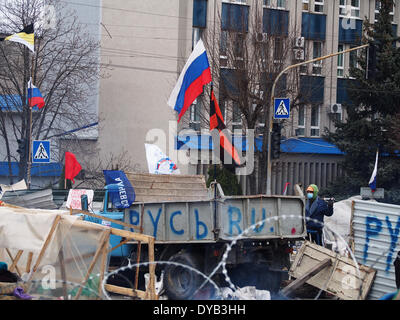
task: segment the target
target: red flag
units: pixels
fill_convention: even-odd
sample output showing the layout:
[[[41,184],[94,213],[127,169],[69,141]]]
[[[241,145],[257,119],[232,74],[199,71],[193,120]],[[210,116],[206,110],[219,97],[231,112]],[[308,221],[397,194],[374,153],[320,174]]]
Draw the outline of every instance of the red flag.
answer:
[[[73,180],[72,181],[72,183],[74,183],[74,179],[78,174],[81,170],[82,168],[78,161],[77,161],[75,156],[74,154],[70,152],[66,152],[65,155],[65,179]]]
[[[218,129],[220,136],[220,148],[221,162],[223,159],[224,149],[228,152],[236,164],[240,166],[242,164],[238,153],[236,149],[232,144],[229,137],[226,136],[222,131],[226,128],[222,114],[214,94],[213,89],[211,92],[210,115],[210,132],[214,129]]]

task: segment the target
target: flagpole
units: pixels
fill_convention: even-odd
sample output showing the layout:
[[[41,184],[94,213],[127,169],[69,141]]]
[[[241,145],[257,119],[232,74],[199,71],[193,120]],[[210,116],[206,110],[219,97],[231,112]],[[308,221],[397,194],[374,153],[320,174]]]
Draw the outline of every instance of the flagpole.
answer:
[[[29,88],[28,86],[27,95],[28,99],[29,117],[29,131],[28,150],[28,162],[27,175],[27,179],[28,189],[30,189],[31,181],[31,176],[32,156],[32,108],[29,104]],[[32,86],[33,76],[34,71],[33,73],[34,56],[32,54],[31,72],[30,83]]]
[[[214,228],[213,233],[214,231],[214,236],[217,237],[217,183],[216,176],[217,178],[216,169],[216,165],[215,160],[213,166],[214,186]],[[213,93],[213,82],[211,82],[210,101],[210,116],[211,114],[212,95]],[[215,150],[214,150],[213,154],[212,159],[214,159],[214,154]],[[214,145],[214,149],[215,148],[215,144],[212,145]]]

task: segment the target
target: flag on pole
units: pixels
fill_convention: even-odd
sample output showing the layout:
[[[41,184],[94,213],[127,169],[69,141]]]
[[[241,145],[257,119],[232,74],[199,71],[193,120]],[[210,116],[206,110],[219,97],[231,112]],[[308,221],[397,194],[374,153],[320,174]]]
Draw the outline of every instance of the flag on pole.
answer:
[[[135,193],[134,189],[126,175],[123,171],[117,170],[103,170],[103,172],[106,184],[109,191],[109,198],[112,202],[114,207],[120,209],[129,208],[135,200]]]
[[[369,185],[371,189],[372,192],[375,192],[376,190],[377,174],[378,156],[379,153],[377,149],[376,155],[376,159],[374,169],[371,176],[369,183]]]
[[[34,26],[35,25],[31,24],[25,27],[19,32],[15,34],[13,34],[9,36],[0,38],[0,41],[10,41],[20,43],[26,46],[33,52],[34,52]]]
[[[39,89],[32,84],[32,80],[31,77],[28,83],[28,101],[29,105],[31,108],[35,106],[36,106],[40,109],[45,106],[45,102]]]
[[[220,141],[220,160],[224,163],[224,151],[227,151],[237,165],[242,165],[241,160],[237,151],[235,147],[232,145],[230,137],[227,134],[226,128],[221,110],[216,100],[213,89],[211,91],[210,114],[210,131],[217,129],[219,133]]]
[[[78,174],[81,170],[82,168],[78,161],[77,161],[76,157],[73,153],[69,152],[65,152],[65,179],[71,180],[73,184],[74,183],[74,179]]]
[[[163,153],[159,147],[153,144],[145,144],[146,154],[148,165],[149,173],[154,174],[180,174],[180,170],[179,170],[174,162]]]
[[[170,96],[167,104],[178,113],[178,123],[182,117],[193,102],[203,91],[203,86],[211,82],[211,73],[206,51],[201,38],[197,43],[187,61]]]

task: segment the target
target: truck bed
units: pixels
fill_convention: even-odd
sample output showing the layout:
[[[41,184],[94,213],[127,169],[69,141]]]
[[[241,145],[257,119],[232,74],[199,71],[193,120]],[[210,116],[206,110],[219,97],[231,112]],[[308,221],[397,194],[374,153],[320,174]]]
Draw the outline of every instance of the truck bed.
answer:
[[[239,236],[243,239],[257,239],[261,240],[274,239],[294,239],[306,236],[305,217],[305,203],[303,197],[289,196],[275,196],[258,195],[254,196],[242,196],[222,197],[216,201],[213,199],[192,201],[135,202],[131,207],[125,210],[124,221],[140,227],[142,221],[143,233],[155,237],[157,243],[184,243],[191,242],[202,243],[233,240]]]

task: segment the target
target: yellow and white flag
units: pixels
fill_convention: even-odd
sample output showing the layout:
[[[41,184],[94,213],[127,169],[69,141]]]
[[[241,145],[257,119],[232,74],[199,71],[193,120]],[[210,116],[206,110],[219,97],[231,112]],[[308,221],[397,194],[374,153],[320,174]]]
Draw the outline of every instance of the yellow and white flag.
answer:
[[[2,38],[0,38],[0,41],[8,41],[17,42],[27,46],[33,53],[34,51],[34,28],[33,24],[26,26],[23,30],[18,33]]]

